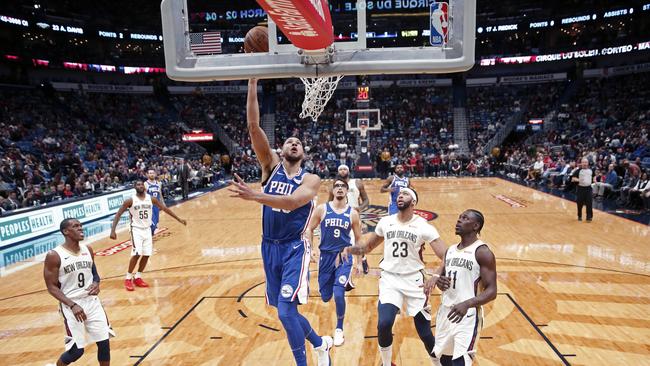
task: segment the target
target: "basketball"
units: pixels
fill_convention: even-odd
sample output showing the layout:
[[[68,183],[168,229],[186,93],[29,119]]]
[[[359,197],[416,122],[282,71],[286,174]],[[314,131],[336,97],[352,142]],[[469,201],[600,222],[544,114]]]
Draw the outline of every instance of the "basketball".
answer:
[[[245,37],[244,44],[244,49],[246,53],[268,52],[269,48],[268,43],[268,31],[267,27],[261,26],[257,26],[248,31]]]

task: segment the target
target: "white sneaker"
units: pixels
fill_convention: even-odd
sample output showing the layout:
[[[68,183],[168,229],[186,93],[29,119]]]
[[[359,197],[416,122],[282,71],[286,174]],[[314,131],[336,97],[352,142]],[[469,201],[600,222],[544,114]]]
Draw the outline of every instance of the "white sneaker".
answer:
[[[333,345],[333,341],[332,337],[328,336],[322,336],[322,344],[319,348],[313,348],[316,353],[318,362],[318,366],[331,366],[331,361],[330,357],[329,352]]]
[[[333,339],[333,342],[334,346],[341,346],[344,342],[344,333],[342,329],[337,328],[335,331]]]

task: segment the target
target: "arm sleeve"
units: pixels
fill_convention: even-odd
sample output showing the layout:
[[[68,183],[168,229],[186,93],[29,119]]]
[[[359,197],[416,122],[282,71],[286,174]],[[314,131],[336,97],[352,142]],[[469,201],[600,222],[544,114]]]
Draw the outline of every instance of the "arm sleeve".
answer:
[[[100,277],[97,271],[97,269],[95,264],[93,261],[92,270],[93,278],[93,282],[95,282],[99,283],[100,281]]]

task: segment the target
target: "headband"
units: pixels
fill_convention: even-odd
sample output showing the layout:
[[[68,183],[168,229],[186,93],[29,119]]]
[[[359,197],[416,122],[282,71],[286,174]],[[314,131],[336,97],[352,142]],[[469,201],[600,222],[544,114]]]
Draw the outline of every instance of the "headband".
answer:
[[[411,189],[406,187],[407,188],[401,188],[400,192],[405,192],[409,194],[416,205],[418,200],[417,195],[414,190]]]

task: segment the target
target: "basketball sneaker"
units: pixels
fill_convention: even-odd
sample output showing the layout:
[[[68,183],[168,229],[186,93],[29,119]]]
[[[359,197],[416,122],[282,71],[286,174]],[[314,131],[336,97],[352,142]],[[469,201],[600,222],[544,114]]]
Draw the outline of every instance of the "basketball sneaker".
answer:
[[[328,336],[322,336],[322,345],[317,348],[313,348],[317,356],[317,362],[318,366],[331,366],[331,360],[329,352],[333,345],[333,341],[332,337]]]
[[[343,345],[344,341],[344,333],[342,329],[337,328],[334,333],[333,342],[334,346],[338,346],[336,347]]]
[[[133,280],[131,279],[126,279],[124,283],[125,289],[128,291],[134,291]]]
[[[149,285],[141,278],[135,278],[133,282],[138,287],[149,287]]]

